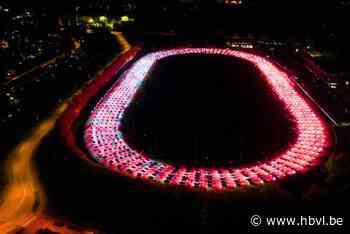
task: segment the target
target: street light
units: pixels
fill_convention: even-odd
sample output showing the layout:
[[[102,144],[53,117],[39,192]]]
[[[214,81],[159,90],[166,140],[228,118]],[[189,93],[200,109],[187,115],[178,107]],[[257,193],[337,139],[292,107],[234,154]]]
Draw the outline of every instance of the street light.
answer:
[[[122,16],[121,19],[122,22],[128,22],[130,20],[128,16],[124,15],[126,16]]]
[[[106,22],[107,21],[107,17],[105,16],[100,16],[99,19],[99,21],[104,22]]]

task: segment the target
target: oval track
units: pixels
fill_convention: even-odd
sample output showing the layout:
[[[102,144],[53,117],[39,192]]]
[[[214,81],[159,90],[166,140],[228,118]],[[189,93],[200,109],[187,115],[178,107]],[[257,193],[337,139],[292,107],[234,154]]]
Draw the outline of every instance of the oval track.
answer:
[[[235,188],[258,186],[280,180],[288,176],[305,171],[319,161],[322,156],[326,155],[331,142],[329,129],[325,120],[303,94],[299,92],[295,85],[284,72],[267,59],[257,55],[241,51],[236,51],[225,49],[203,48],[188,48],[184,49],[175,49],[150,53],[141,58],[132,65],[97,103],[86,122],[84,132],[84,138],[86,146],[93,158],[109,169],[132,178],[136,178],[155,183],[182,186],[189,189],[200,190],[229,191]],[[179,54],[215,54],[236,57],[246,60],[256,66],[261,73],[261,78],[266,80],[271,90],[281,101],[295,122],[296,141],[286,150],[278,155],[274,155],[270,161],[258,162],[254,165],[240,168],[214,168],[177,166],[157,160],[133,149],[126,142],[121,131],[121,123],[126,109],[133,100],[135,94],[145,80],[147,73],[155,63],[165,57],[178,55]]]

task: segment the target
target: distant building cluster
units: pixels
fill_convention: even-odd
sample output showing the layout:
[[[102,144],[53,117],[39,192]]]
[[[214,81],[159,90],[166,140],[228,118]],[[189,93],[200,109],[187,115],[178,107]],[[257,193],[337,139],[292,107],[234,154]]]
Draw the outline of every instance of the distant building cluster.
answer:
[[[0,82],[10,79],[19,74],[27,70],[31,67],[56,55],[57,51],[64,47],[64,39],[58,27],[58,21],[47,16],[46,12],[36,12],[30,9],[18,9],[8,8],[4,6],[0,6]]]

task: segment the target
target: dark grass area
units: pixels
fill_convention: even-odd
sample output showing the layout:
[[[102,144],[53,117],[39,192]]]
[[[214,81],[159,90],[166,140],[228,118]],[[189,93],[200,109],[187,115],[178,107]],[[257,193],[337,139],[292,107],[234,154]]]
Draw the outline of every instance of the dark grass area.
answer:
[[[266,160],[284,150],[288,145],[293,143],[295,135],[293,129],[294,124],[281,102],[273,94],[267,83],[252,65],[240,59],[225,56],[211,55],[180,55],[166,58],[157,63],[149,74],[148,79],[141,88],[133,102],[128,108],[124,117],[122,130],[127,141],[131,146],[150,155],[155,158],[178,164],[184,163],[197,166],[239,166],[253,163],[259,160]]]

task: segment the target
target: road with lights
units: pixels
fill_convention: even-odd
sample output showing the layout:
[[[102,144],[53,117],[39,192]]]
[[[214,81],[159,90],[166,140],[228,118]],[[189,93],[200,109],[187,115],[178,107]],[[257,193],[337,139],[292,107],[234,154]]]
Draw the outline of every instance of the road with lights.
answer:
[[[8,159],[5,165],[5,174],[9,181],[2,195],[3,200],[0,207],[0,229],[1,233],[6,233],[12,230],[16,227],[22,226],[26,226],[38,217],[45,207],[45,196],[38,179],[34,165],[32,165],[32,158],[35,154],[35,151],[44,137],[52,130],[58,118],[68,105],[66,101],[48,118],[35,127],[29,135],[8,155]]]
[[[66,52],[64,52],[40,64],[35,66],[29,70],[13,77],[10,77],[8,81],[3,83],[0,85],[0,89],[1,89],[7,86],[11,85],[16,82],[27,79],[31,77],[36,77],[36,74],[38,74],[43,71],[42,70],[48,66],[48,65],[53,64],[60,58],[64,57]],[[73,40],[73,44],[74,46],[72,50],[72,51],[77,50],[79,49],[81,45],[79,41]]]

